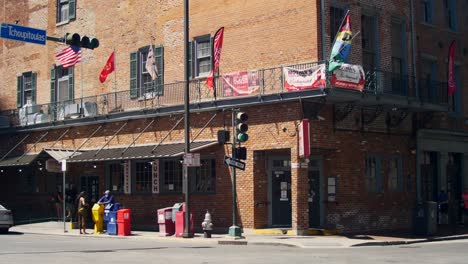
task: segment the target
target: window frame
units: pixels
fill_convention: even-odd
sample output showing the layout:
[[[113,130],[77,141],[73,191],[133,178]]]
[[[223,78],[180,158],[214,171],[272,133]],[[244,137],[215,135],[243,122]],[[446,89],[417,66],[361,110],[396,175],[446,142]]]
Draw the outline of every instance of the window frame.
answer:
[[[202,78],[207,77],[212,69],[212,59],[213,61],[212,54],[212,39],[211,35],[202,35],[204,36],[199,36],[194,38],[192,45],[192,49],[193,49],[192,53],[193,69],[193,76],[196,78]],[[202,48],[202,43],[208,43],[209,48],[208,52],[209,53],[202,56],[199,56],[199,49]],[[200,72],[200,62],[202,61],[208,61],[209,65],[208,66],[208,71],[204,72]]]
[[[216,159],[213,157],[206,157],[200,159],[201,167],[196,167],[195,171],[195,175],[193,175],[191,183],[191,193],[196,194],[216,194]],[[208,184],[205,183],[208,182]]]
[[[131,160],[131,185],[132,194],[152,194],[152,184],[153,160]],[[138,187],[139,182],[146,186],[140,190]],[[140,171],[143,175],[139,175],[141,173],[137,170],[139,166],[143,166],[143,170]],[[140,176],[144,179],[139,179]]]
[[[396,192],[402,192],[403,190],[403,159],[401,155],[392,155],[387,161],[387,188],[389,191]],[[395,170],[396,175],[390,175],[392,171],[392,166],[391,168],[392,163],[396,165]],[[396,184],[391,184],[394,180]]]
[[[428,24],[433,24],[434,22],[434,1],[432,0],[421,0],[421,6],[422,22]]]
[[[379,68],[379,41],[378,16],[374,14],[370,13],[363,12],[361,16],[361,34],[362,60],[362,64],[365,71],[373,71]],[[367,65],[368,57],[370,57],[370,61],[373,65]],[[365,18],[369,18],[368,24],[365,23]]]
[[[61,25],[66,24],[76,19],[76,0],[57,0],[56,3],[56,23],[57,25]],[[66,8],[68,13],[66,18],[65,19],[62,13],[62,7]]]
[[[179,159],[160,159],[160,194],[179,194],[183,192],[182,187],[183,189],[183,179],[182,175],[183,171],[182,165]],[[167,166],[172,166],[171,174],[167,167]],[[169,188],[169,184],[173,184],[173,188],[171,191]]]
[[[19,76],[17,76],[17,106],[18,108],[22,107],[28,103],[28,96],[25,95],[28,91],[30,94],[31,105],[36,105],[37,87],[37,74],[36,72],[28,71],[30,72],[25,72],[23,73]],[[30,86],[27,90],[26,84],[30,82]],[[27,83],[27,79],[28,77],[29,81]]]
[[[345,9],[346,8],[333,5],[332,4],[329,8],[329,29],[331,41],[331,46],[335,40],[336,35],[340,27],[346,13],[345,14]],[[341,13],[341,17],[337,17],[340,15],[337,13]]]
[[[445,26],[452,31],[457,31],[458,27],[457,22],[457,15],[456,0],[444,0],[445,16]]]
[[[113,193],[119,194],[123,194],[124,192],[124,167],[122,162],[118,161],[116,162],[107,162],[106,165],[106,189],[108,190],[112,190]],[[115,176],[120,177],[120,182],[117,186],[117,190],[113,188],[114,184],[113,180]],[[117,170],[113,170],[113,166],[117,166],[120,168],[120,176],[118,175],[114,175],[114,173],[119,173]]]
[[[130,97],[133,99],[137,98],[140,99],[150,99],[155,97],[164,95],[164,48],[162,45],[158,46],[153,46],[153,53],[156,60],[156,64],[158,69],[158,79],[150,81],[151,85],[152,86],[150,90],[146,90],[144,83],[144,80],[149,77],[150,77],[146,70],[145,66],[150,45],[139,48],[137,51],[135,51],[130,53]]]
[[[383,192],[382,175],[382,158],[380,155],[374,154],[367,154],[365,157],[365,181],[366,189],[368,193],[381,193]],[[369,167],[369,162],[370,164],[372,158],[375,162],[375,166],[371,167]]]

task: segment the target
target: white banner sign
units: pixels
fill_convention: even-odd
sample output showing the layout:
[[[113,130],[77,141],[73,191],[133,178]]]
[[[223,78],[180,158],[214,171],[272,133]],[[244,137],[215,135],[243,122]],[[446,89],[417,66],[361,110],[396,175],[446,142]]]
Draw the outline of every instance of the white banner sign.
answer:
[[[311,89],[321,89],[325,88],[326,82],[325,67],[325,64],[314,66],[309,68],[300,70],[289,67],[283,67],[284,80],[284,84],[285,88],[289,91],[297,91]]]
[[[340,68],[334,71],[332,75],[331,85],[335,87],[342,88],[351,89],[361,91],[364,89],[365,81],[365,74],[363,69],[361,65],[343,64]]]

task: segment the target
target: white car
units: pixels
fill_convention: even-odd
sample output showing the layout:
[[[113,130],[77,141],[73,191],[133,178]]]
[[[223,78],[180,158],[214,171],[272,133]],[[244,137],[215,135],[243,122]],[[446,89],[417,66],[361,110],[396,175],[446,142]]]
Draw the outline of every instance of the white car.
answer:
[[[13,226],[13,217],[12,212],[1,205],[0,206],[0,233],[7,233],[9,229],[9,228]]]

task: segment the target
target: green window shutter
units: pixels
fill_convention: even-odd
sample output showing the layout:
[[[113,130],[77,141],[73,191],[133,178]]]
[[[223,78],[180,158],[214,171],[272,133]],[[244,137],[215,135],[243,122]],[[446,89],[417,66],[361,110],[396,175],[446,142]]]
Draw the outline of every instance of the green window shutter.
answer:
[[[69,96],[68,100],[73,100],[74,98],[74,67],[70,67],[68,70],[68,82]]]
[[[75,20],[76,18],[76,0],[69,0],[69,20]]]
[[[132,98],[133,99],[138,97],[139,96],[138,92],[137,77],[138,73],[137,68],[137,60],[138,54],[137,52],[134,52],[130,53],[130,98]]]
[[[17,76],[17,106],[18,108],[22,107],[23,103],[22,105],[22,76]]]
[[[214,66],[213,68],[214,62],[214,46],[213,48],[214,42],[214,37],[212,37],[214,36],[210,37],[210,70],[213,70]],[[218,74],[215,72],[214,71],[213,76],[215,76]]]
[[[193,54],[194,54],[193,50],[194,44],[193,46],[193,41],[189,41],[188,58],[188,65],[189,79],[192,79],[193,77]]]
[[[156,62],[158,73],[158,77],[155,82],[156,82],[156,88],[155,90],[158,95],[163,95],[164,91],[164,48],[165,47],[162,46],[155,48],[154,51]]]
[[[36,104],[36,100],[37,94],[36,96],[37,90],[37,73],[32,73],[31,76],[32,85],[31,89],[32,89],[31,93],[32,104],[34,105]]]
[[[50,97],[50,102],[52,103],[56,102],[56,70],[57,69],[53,68],[51,70],[51,77],[50,88],[51,86],[50,92],[51,96]]]

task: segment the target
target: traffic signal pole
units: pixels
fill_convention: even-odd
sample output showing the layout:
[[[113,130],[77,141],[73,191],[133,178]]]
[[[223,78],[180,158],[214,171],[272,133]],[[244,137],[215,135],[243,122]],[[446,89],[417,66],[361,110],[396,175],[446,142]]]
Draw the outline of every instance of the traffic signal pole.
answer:
[[[233,166],[231,166],[232,178],[232,214],[233,216],[232,225],[229,229],[229,236],[238,237],[242,236],[241,235],[241,230],[239,226],[237,224],[237,206],[236,183],[236,168]],[[237,129],[236,122],[237,110],[233,109],[232,110],[232,159],[236,161],[236,154],[237,134]]]

